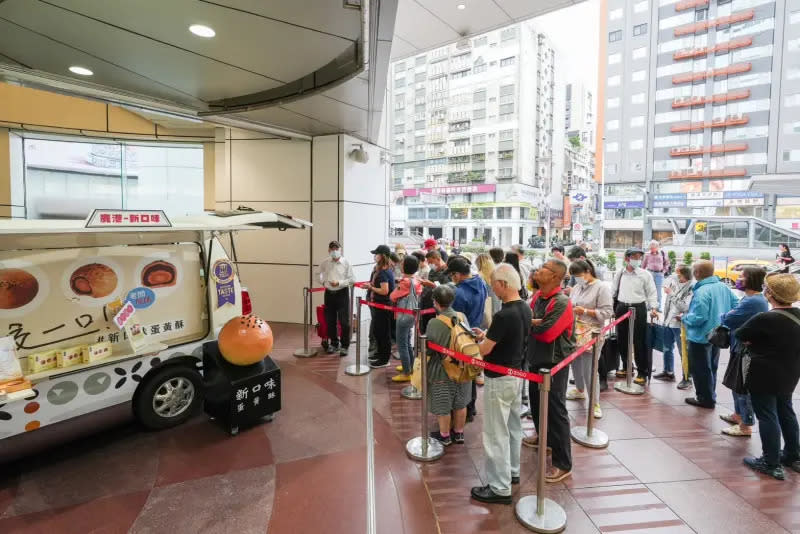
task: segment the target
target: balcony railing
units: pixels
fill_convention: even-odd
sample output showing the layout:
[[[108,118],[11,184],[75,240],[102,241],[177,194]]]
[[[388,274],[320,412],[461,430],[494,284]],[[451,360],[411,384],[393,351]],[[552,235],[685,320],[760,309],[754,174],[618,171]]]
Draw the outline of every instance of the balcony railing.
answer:
[[[743,125],[749,123],[749,117],[738,114],[740,115],[730,115],[724,118],[716,118],[709,122],[691,123],[671,126],[670,130],[672,133],[676,133],[690,131],[702,130],[710,128],[718,128],[722,127]]]
[[[746,143],[727,143],[729,144],[705,146],[691,146],[674,148],[670,150],[670,155],[673,157],[689,156],[693,155],[726,153],[746,151],[750,146]]]
[[[747,37],[741,39],[733,40],[715,45],[716,46],[689,49],[676,51],[673,55],[673,59],[677,61],[684,59],[702,57],[719,52],[725,52],[746,47],[752,45],[753,41],[752,37]]]
[[[738,177],[747,175],[746,169],[720,169],[708,170],[685,169],[677,171],[671,171],[669,175],[669,179],[694,179],[709,178],[732,177]]]
[[[684,11],[690,9],[702,6],[708,5],[708,0],[686,0],[676,4],[675,9],[676,12]]]
[[[744,90],[736,91],[714,95],[710,97],[695,96],[691,97],[682,97],[673,100],[672,109],[687,107],[691,107],[700,105],[704,105],[708,103],[722,103],[730,101],[740,100],[749,98],[751,96],[751,92],[748,88]]]
[[[702,72],[684,74],[673,76],[672,81],[673,85],[681,84],[716,77],[733,75],[748,72],[752,69],[752,64],[749,62],[726,66],[718,69],[713,69]]]
[[[716,27],[754,19],[754,10],[750,10],[744,11],[712,20],[693,23],[676,28],[673,33],[675,37],[678,37],[704,31],[712,27]]]

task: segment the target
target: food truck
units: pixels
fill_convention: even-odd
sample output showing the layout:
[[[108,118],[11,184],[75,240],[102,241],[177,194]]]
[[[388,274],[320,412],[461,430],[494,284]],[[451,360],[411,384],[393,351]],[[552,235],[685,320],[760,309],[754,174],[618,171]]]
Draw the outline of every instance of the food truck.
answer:
[[[48,427],[70,425],[78,419],[113,406],[131,404],[135,418],[149,429],[162,429],[180,424],[192,415],[202,400],[202,344],[214,339],[228,320],[251,311],[249,296],[237,274],[233,233],[268,228],[279,230],[302,229],[311,223],[280,214],[241,210],[170,219],[161,211],[95,210],[85,221],[29,220],[0,221],[0,448],[27,435],[43,433]]]

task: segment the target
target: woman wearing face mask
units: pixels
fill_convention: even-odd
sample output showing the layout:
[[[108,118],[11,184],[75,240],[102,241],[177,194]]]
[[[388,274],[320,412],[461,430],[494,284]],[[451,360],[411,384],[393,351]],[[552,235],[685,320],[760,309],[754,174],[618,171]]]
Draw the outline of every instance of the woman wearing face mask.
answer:
[[[599,332],[613,313],[613,300],[610,288],[607,284],[597,279],[594,265],[588,260],[578,260],[570,263],[569,274],[575,277],[576,284],[572,289],[570,296],[576,320],[576,347],[582,346],[591,340],[594,333]],[[596,379],[592,374],[592,362],[594,346],[576,358],[571,365],[576,387],[567,392],[566,396],[567,400],[582,400],[586,398],[586,391],[590,386],[590,381]],[[595,398],[590,400],[596,418],[602,418],[602,411],[599,404],[599,387],[595,387]]]
[[[378,304],[391,305],[390,295],[395,287],[393,264],[390,258],[391,251],[387,245],[381,245],[371,252],[375,257],[376,267],[371,280],[364,287],[367,291],[371,301]],[[369,358],[369,366],[375,368],[386,367],[389,363],[391,348],[391,327],[393,315],[391,311],[373,308],[372,313],[373,330],[377,347],[375,355]]]
[[[784,267],[781,271],[785,273],[788,272],[788,265],[795,262],[795,260],[792,256],[788,244],[784,243],[780,243],[776,261],[780,265]]]
[[[730,330],[731,338],[730,351],[732,355],[741,348],[735,334],[737,330],[752,317],[760,313],[768,311],[769,306],[767,301],[761,292],[766,272],[762,269],[757,267],[746,267],[736,282],[736,288],[745,293],[745,297],[740,300],[736,308],[722,316],[721,324]],[[722,430],[722,433],[731,436],[748,437],[752,435],[752,428],[755,422],[755,418],[749,393],[741,394],[732,391],[735,411],[729,415],[720,415],[721,419],[734,425]],[[741,360],[733,360],[737,363]]]
[[[678,346],[678,353],[682,358],[681,339],[681,316],[688,311],[692,296],[692,278],[691,269],[685,265],[681,265],[676,268],[676,272],[666,280],[664,287],[665,300],[663,325],[664,331],[663,371],[653,376],[657,380],[675,382],[674,365],[674,346]],[[685,370],[681,385],[685,386],[689,379],[688,374]]]

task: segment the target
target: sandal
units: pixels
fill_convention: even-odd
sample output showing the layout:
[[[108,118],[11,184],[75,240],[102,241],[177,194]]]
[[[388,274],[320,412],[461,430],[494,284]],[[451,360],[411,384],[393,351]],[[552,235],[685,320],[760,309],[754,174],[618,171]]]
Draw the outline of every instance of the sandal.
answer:
[[[545,477],[545,482],[550,483],[556,483],[561,481],[566,478],[571,476],[571,471],[562,470],[558,468],[554,468],[554,470],[547,473]]]
[[[738,414],[732,413],[734,414],[725,415],[721,415],[718,417],[724,421],[733,425],[737,425],[739,424],[741,420],[737,415]]]
[[[752,431],[747,432],[747,431],[742,430],[741,426],[737,424],[722,430],[722,434],[738,437],[752,437]]]

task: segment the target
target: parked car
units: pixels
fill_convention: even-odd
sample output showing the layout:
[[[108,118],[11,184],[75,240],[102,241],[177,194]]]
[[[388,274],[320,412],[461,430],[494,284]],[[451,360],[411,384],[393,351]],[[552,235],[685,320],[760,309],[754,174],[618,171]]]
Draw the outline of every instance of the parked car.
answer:
[[[722,268],[716,269],[714,274],[719,277],[722,281],[732,285],[737,281],[742,271],[748,267],[760,267],[767,269],[775,266],[774,262],[762,260],[746,259],[741,259],[728,262],[727,269]]]

